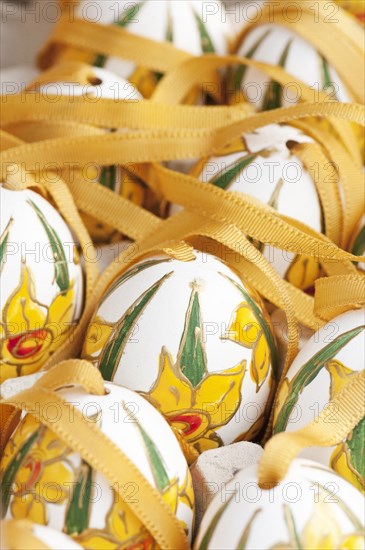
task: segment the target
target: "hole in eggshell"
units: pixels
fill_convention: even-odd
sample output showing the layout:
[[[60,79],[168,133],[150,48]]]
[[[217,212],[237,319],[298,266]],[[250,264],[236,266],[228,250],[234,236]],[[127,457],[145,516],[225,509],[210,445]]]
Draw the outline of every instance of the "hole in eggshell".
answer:
[[[288,140],[286,143],[286,147],[291,151],[293,148],[299,144],[297,141],[293,140]]]
[[[95,76],[89,76],[87,79],[88,83],[94,86],[98,86],[102,84],[102,80],[99,78]]]

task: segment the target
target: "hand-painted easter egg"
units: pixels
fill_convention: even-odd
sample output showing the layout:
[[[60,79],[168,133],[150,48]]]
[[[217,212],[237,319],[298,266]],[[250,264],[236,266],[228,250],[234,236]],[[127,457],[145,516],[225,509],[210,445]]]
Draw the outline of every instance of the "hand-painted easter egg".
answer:
[[[274,433],[285,431],[296,431],[316,419],[328,403],[351,379],[355,375],[364,368],[365,348],[364,332],[365,328],[365,311],[361,309],[347,312],[333,319],[313,335],[294,360],[279,391],[274,414]],[[314,447],[304,451],[303,456],[314,459],[331,467],[361,490],[365,490],[364,449],[365,418],[363,419],[340,445],[329,448]],[[333,410],[333,421],[336,422],[336,411]]]
[[[365,256],[365,215],[363,215],[357,224],[355,228],[353,236],[350,243],[349,249],[354,255],[361,256]],[[356,265],[359,270],[365,271],[365,262],[358,262]]]
[[[209,506],[203,518],[194,546],[195,550],[248,549],[273,550],[285,549],[350,549],[359,550],[364,547],[363,531],[365,510],[362,495],[348,483],[330,470],[315,462],[297,458],[291,465],[286,476],[276,487],[269,489],[261,489],[258,483],[257,465],[251,466],[240,471],[231,481],[224,485]]]
[[[37,548],[37,550],[82,550],[82,546],[76,543],[73,539],[61,532],[54,529],[25,520],[6,520],[1,522],[0,527],[0,534],[1,548],[4,550],[24,550]]]
[[[80,316],[83,302],[83,275],[74,240],[69,228],[53,206],[35,192],[29,190],[15,191],[0,187],[1,216],[0,223],[1,317],[1,346],[0,381],[10,378],[32,373],[40,369],[47,359],[67,339],[72,324],[76,322]]]
[[[203,0],[149,0],[131,2],[127,0],[102,0],[91,2],[87,0],[77,1],[75,15],[82,19],[104,25],[115,24],[133,34],[159,42],[169,42],[179,49],[196,56],[208,53],[227,54],[229,49],[229,38],[233,35],[223,4],[218,0],[208,3]],[[61,52],[62,59],[78,59],[112,71],[135,84],[144,97],[150,97],[161,75],[153,72],[143,67],[136,67],[131,61],[102,55],[91,56],[87,53],[74,50],[68,50]]]
[[[245,29],[243,36],[237,47],[237,55],[257,61],[280,67],[313,89],[313,102],[318,96],[318,92],[329,89],[331,98],[344,102],[350,102],[351,98],[336,70],[327,61],[314,47],[293,30],[275,23],[255,25],[250,28]],[[256,68],[240,66],[233,71],[229,86],[229,92],[232,102],[236,100],[238,94],[242,94],[258,111],[274,109],[283,106],[293,105],[302,99],[302,92],[297,86],[293,85],[285,87],[271,80],[269,76]]]
[[[131,83],[109,71],[96,67],[90,67],[89,71],[80,71],[78,83],[74,82],[50,82],[41,86],[40,90],[44,96],[61,94],[72,97],[83,96],[90,100],[97,102],[98,99],[108,99],[138,101],[142,97]],[[102,185],[137,204],[157,213],[160,213],[160,206],[154,194],[133,171],[133,167],[129,169],[115,165],[103,167],[90,163],[80,177],[89,182],[98,182]],[[98,242],[115,241],[120,239],[120,235],[116,230],[90,215],[83,213],[83,218],[94,241]],[[109,128],[110,132],[116,132],[125,131],[125,129]],[[75,172],[73,178],[78,177]]]
[[[151,256],[139,262],[122,274],[113,284],[101,300],[88,329],[82,354],[100,369],[104,378],[140,392],[163,414],[172,427],[180,431],[199,452],[241,439],[254,439],[261,431],[265,422],[270,392],[273,388],[276,375],[276,350],[270,322],[260,297],[246,286],[230,267],[211,254],[196,252],[195,261],[182,262],[167,256]]]
[[[128,503],[138,496],[138,485],[131,479],[130,488],[126,488],[126,499],[122,500],[105,477],[94,469],[76,452],[65,445],[57,435],[29,414],[22,419],[6,446],[0,465],[0,474],[3,487],[3,514],[6,519],[27,519],[63,532],[71,537],[83,547],[88,549],[123,548],[154,548],[154,540],[132,511]],[[78,409],[84,416],[95,422],[101,431],[125,453],[152,486],[158,490],[171,510],[184,525],[189,536],[193,520],[194,498],[190,473],[176,437],[160,414],[142,396],[108,382],[105,387],[109,394],[101,396],[92,395],[77,387],[59,390],[57,394]]]
[[[203,159],[193,169],[191,174],[203,181],[231,192],[245,193],[276,209],[280,213],[306,224],[312,229],[323,233],[322,209],[313,176],[305,167],[292,148],[298,144],[314,143],[311,138],[292,126],[272,124],[258,129],[254,132],[245,134],[223,151],[221,155]],[[320,265],[315,258],[292,254],[261,243],[255,243],[273,265],[281,276],[299,288],[306,289],[312,286],[320,271]],[[172,207],[171,213],[176,212],[176,207]]]

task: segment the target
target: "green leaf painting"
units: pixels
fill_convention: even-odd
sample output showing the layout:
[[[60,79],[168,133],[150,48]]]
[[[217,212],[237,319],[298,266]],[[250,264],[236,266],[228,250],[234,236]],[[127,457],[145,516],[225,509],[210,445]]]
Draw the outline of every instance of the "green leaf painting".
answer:
[[[333,99],[338,100],[337,95],[335,89],[336,84],[332,81],[329,70],[329,66],[327,60],[323,57],[321,57],[322,70],[323,76],[323,90],[325,90],[332,89],[333,91],[331,95]]]
[[[357,425],[352,431],[351,436],[347,439],[346,443],[349,449],[351,462],[353,466],[363,480],[365,476],[365,416]]]
[[[262,512],[262,509],[257,509],[255,511],[250,519],[246,525],[246,526],[243,532],[237,545],[237,550],[246,550],[247,544],[252,526],[258,514]]]
[[[115,166],[109,166],[107,167],[103,167],[100,174],[99,183],[103,186],[113,191],[115,190],[116,179],[117,175],[117,167]]]
[[[283,88],[281,84],[277,82],[272,80],[269,84],[264,98],[262,107],[262,111],[266,111],[278,108],[281,106],[282,98],[282,90]],[[278,62],[278,66],[284,68],[286,63],[292,41],[289,40],[284,49],[282,53]]]
[[[365,329],[364,324],[340,335],[323,348],[308,361],[303,366],[294,377],[290,384],[290,391],[278,415],[274,428],[273,433],[278,433],[285,430],[292,411],[298,400],[300,394],[316,377],[329,360],[333,359],[340,350],[348,343]]]
[[[14,483],[16,475],[24,459],[36,441],[39,435],[39,430],[36,430],[25,442],[8,465],[3,474],[1,480],[2,495],[1,496],[1,509],[2,519],[6,516],[11,496],[14,490]]]
[[[7,244],[8,242],[10,230],[13,223],[13,218],[10,218],[10,219],[3,232],[1,236],[0,237],[0,274],[2,270],[6,261]]]
[[[70,535],[79,534],[88,528],[90,511],[92,487],[92,468],[84,461],[82,461],[79,470],[77,480],[74,486],[68,509],[66,515],[65,521],[66,533]]]
[[[241,65],[235,70],[232,81],[233,85],[233,91],[239,91],[243,83],[242,82],[248,68],[249,67],[245,65]],[[254,56],[256,52],[266,38],[272,31],[268,30],[262,35],[258,39],[250,49],[244,56],[245,58],[250,59]]]
[[[203,329],[203,325],[199,300],[198,287],[197,289],[193,282],[193,286],[185,319],[185,324],[183,334],[180,343],[177,363],[180,370],[191,383],[193,387],[197,386],[205,376],[207,361],[203,340],[204,336]]]
[[[123,316],[116,324],[115,328],[109,340],[103,350],[99,360],[99,369],[105,380],[113,380],[116,370],[118,367],[126,345],[135,325],[148,304],[167,278],[171,276],[172,272],[165,275],[150,288],[143,293],[130,307]]]
[[[226,191],[229,187],[236,179],[242,171],[254,161],[258,154],[259,153],[255,153],[240,159],[222,171],[209,182]]]
[[[198,550],[208,550],[211,541],[216,528],[220,520],[227,508],[233,498],[236,494],[232,494],[226,502],[221,506],[213,517],[208,528],[197,549]]]
[[[352,253],[355,255],[359,256],[364,255],[365,249],[365,224],[360,231],[355,239],[352,249]]]
[[[124,12],[122,17],[118,20],[113,22],[114,24],[123,28],[128,27],[129,24],[134,21],[136,16],[146,0],[137,3],[133,2],[130,3],[130,7]],[[98,54],[94,60],[93,65],[97,67],[103,68],[108,58],[105,54]]]
[[[114,281],[105,294],[102,300],[100,305],[104,303],[110,295],[112,295],[115,290],[132,277],[145,270],[156,265],[167,262],[169,262],[172,260],[169,258],[163,258],[165,259],[148,260],[144,262],[132,267]]]
[[[62,242],[53,227],[48,222],[42,211],[39,209],[33,201],[29,200],[27,202],[32,206],[45,230],[47,235],[53,252],[54,264],[55,280],[61,292],[66,293],[70,286],[70,279],[69,275],[68,264]]]
[[[134,423],[137,427],[143,440],[146,449],[156,486],[162,494],[170,485],[170,480],[162,457],[158,449],[153,441],[138,421]]]
[[[192,9],[197,25],[200,36],[202,52],[206,54],[215,53],[215,48],[213,42],[207,29],[205,24],[202,19],[195,11],[192,6]]]

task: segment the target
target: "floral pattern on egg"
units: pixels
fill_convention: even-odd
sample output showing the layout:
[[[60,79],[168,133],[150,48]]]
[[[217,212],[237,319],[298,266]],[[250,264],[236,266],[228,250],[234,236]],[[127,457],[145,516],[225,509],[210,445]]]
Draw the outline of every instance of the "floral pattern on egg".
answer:
[[[67,338],[73,325],[80,315],[83,299],[83,276],[77,250],[71,232],[57,211],[44,199],[32,191],[11,191],[1,187],[2,216],[0,230],[0,261],[2,304],[0,330],[1,351],[0,380],[33,373],[40,369],[49,357]]]
[[[331,399],[338,394],[357,373],[363,369],[364,347],[365,311],[361,310],[347,312],[334,319],[318,331],[305,345],[292,364],[280,388],[274,410],[274,433],[297,430],[316,418]],[[334,447],[321,449],[316,448],[305,451],[305,456],[318,460],[331,467],[360,490],[365,491],[365,472],[364,453],[365,419],[363,418],[342,443]],[[336,411],[333,411],[333,420],[336,421]]]
[[[220,446],[238,439],[251,439],[257,436],[263,428],[267,414],[267,403],[274,386],[274,372],[276,361],[276,349],[270,323],[260,298],[248,288],[227,265],[211,255],[196,252],[196,261],[187,263],[164,257],[154,257],[144,260],[125,272],[112,286],[101,301],[87,332],[83,350],[83,357],[93,362],[100,370],[104,378],[129,387],[145,396],[165,417],[172,427],[180,432],[199,451]],[[251,405],[255,410],[254,419],[250,420],[244,411]]]
[[[0,463],[0,477],[3,488],[2,501],[3,518],[12,519],[25,519],[63,531],[84,548],[116,550],[120,548],[154,548],[155,540],[133,513],[128,501],[132,502],[138,490],[132,480],[124,501],[119,497],[112,486],[77,453],[65,445],[54,432],[30,415],[25,415],[7,444]],[[141,397],[123,388],[107,384],[108,396],[92,396],[92,406],[98,409],[94,418],[88,414],[90,421],[96,422],[101,430],[121,448],[136,465],[147,479],[161,494],[166,503],[182,524],[189,537],[191,533],[194,504],[194,497],[191,479],[187,465],[175,437],[162,417]],[[85,414],[90,407],[90,394],[69,388],[58,392]]]

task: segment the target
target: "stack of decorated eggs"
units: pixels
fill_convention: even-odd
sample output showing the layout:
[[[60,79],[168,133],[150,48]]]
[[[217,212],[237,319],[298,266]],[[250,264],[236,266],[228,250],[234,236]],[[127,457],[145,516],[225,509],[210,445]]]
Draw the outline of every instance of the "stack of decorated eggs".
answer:
[[[346,267],[357,282],[363,279],[365,246],[364,203],[352,205],[353,218],[345,224],[348,188],[342,188],[343,172],[335,167],[336,145],[353,164],[355,178],[362,169],[362,137],[353,123],[341,127],[331,118],[312,117],[305,123],[283,115],[270,118],[266,112],[302,104],[310,91],[338,102],[358,102],[361,93],[342,63],[326,57],[333,35],[311,40],[293,15],[293,3],[229,3],[189,0],[99,1],[61,0],[65,38],[63,43],[58,29],[39,57],[44,72],[28,84],[28,93],[93,99],[140,103],[154,108],[154,95],[179,68],[170,59],[180,59],[182,70],[195,57],[208,64],[222,56],[213,73],[220,89],[207,92],[196,73],[181,107],[231,109],[249,102],[253,121],[264,111],[265,119],[203,157],[166,159],[133,170],[124,164],[94,165],[86,177],[76,165],[62,180],[69,195],[62,197],[51,183],[36,180],[33,169],[6,176],[0,190],[1,355],[0,381],[14,396],[30,390],[41,399],[34,410],[29,392],[0,403],[2,431],[0,472],[2,499],[2,548],[33,548],[140,549],[164,547],[157,534],[164,525],[149,525],[151,504],[139,496],[138,480],[142,479],[180,537],[173,540],[198,549],[279,548],[364,548],[364,417],[333,447],[307,449],[291,465],[285,478],[275,488],[260,487],[258,465],[239,472],[208,506],[200,526],[194,524],[194,491],[189,466],[199,455],[244,441],[262,444],[277,433],[297,431],[311,422],[363,371],[365,316],[362,299],[337,316],[320,319],[317,331],[311,322],[312,335],[289,366],[277,341],[271,316],[278,304],[245,266],[245,253],[231,253],[205,233],[184,241],[180,236],[156,244],[149,231],[133,244],[134,229],[124,235],[95,207],[77,212],[79,196],[71,197],[75,180],[103,188],[99,197],[131,204],[160,227],[201,214],[204,224],[210,213],[192,196],[180,203],[165,196],[158,174],[174,176],[182,165],[181,182],[193,180],[200,193],[217,190],[216,200],[227,196],[247,207],[280,222],[361,257]],[[249,250],[254,252],[290,301],[313,309],[316,280],[330,274],[315,256],[284,249],[273,237],[269,243],[241,231]],[[110,483],[111,475],[92,445],[74,433],[73,416],[93,426],[97,439],[132,466],[135,477],[122,487]],[[30,117],[3,128],[13,148],[24,145],[33,130],[43,140],[61,137],[62,121],[47,121],[50,134],[39,130],[43,121]],[[98,281],[84,246],[85,235],[98,250],[116,245],[122,253]],[[328,18],[340,11],[340,21],[332,21],[337,33],[353,28],[357,37],[363,28],[351,13],[354,2],[328,2]],[[323,167],[310,164],[314,149],[334,168],[335,179],[330,182],[337,198],[330,209],[323,192]],[[67,132],[127,136],[134,128],[84,124],[67,121]],[[72,358],[83,376],[64,375],[58,361]],[[101,395],[92,388],[96,370],[105,382]],[[279,4],[283,11],[277,21],[269,19],[273,4]],[[350,39],[345,35],[343,56],[351,57]],[[300,81],[305,97],[292,94]],[[238,221],[228,218],[226,227],[238,229]],[[323,6],[313,9],[313,18],[323,16]],[[57,417],[58,405],[70,415]],[[309,14],[302,1],[296,9]],[[74,200],[71,211],[63,203]],[[295,87],[284,86],[292,77]]]

